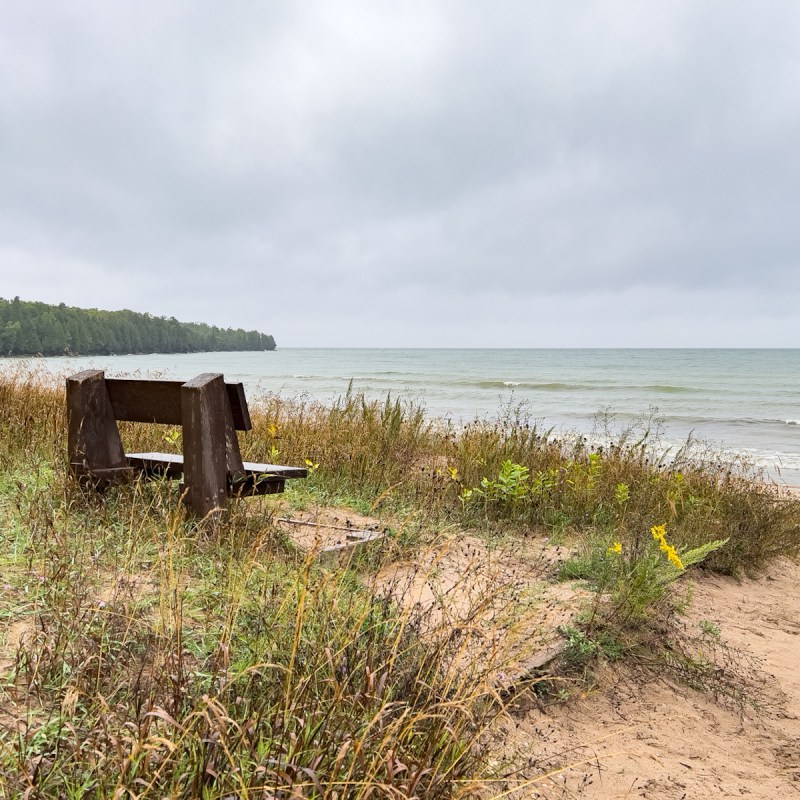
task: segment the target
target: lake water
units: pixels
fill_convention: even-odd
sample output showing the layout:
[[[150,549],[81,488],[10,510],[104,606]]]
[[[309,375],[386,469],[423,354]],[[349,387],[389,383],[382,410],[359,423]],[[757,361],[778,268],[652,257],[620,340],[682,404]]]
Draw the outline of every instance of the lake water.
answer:
[[[713,442],[718,449],[742,453],[782,482],[800,486],[800,349],[765,350],[531,349],[362,349],[286,348],[271,352],[217,353],[40,359],[30,360],[58,375],[90,367],[106,369],[109,376],[161,374],[165,377],[187,379],[201,372],[223,372],[228,380],[243,381],[250,394],[265,390],[289,397],[303,396],[328,401],[344,393],[350,385],[372,397],[394,396],[420,401],[431,417],[451,419],[456,422],[495,417],[510,405],[523,404],[530,417],[545,427],[591,434],[598,411],[611,408],[620,427],[656,408],[665,425],[664,441],[675,444],[692,435]]]

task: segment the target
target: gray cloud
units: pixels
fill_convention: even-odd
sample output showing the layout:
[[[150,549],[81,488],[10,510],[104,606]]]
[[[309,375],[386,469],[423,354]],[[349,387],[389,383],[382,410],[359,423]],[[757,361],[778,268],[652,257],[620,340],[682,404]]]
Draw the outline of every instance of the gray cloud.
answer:
[[[281,344],[492,345],[798,345],[800,276],[800,106],[800,7],[789,3],[697,0],[655,5],[622,2],[548,3],[389,3],[219,4],[184,3],[5,3],[0,11],[0,295],[112,308],[121,307],[268,330]]]

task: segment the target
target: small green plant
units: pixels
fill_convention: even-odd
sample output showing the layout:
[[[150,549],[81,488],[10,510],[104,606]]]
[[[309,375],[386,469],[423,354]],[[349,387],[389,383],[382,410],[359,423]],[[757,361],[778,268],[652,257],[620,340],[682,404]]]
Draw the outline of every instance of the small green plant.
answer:
[[[163,441],[167,443],[172,445],[176,445],[180,442],[182,434],[181,428],[169,428],[163,435]]]
[[[589,625],[596,624],[600,618],[603,625],[625,625],[646,619],[651,610],[665,597],[667,587],[681,576],[687,568],[698,563],[727,543],[727,539],[712,541],[679,554],[673,545],[668,542],[664,524],[650,527],[650,537],[637,536],[624,543],[618,540],[610,542],[602,537],[594,537],[584,546],[581,553],[563,564],[560,571],[562,579],[585,579],[596,593]]]
[[[544,471],[537,472],[531,484],[531,496],[539,498],[547,494],[558,485],[559,471],[553,467]]]
[[[624,483],[619,483],[615,486],[614,495],[614,503],[622,509],[624,509],[630,498],[630,493],[629,486]]]
[[[563,657],[568,666],[572,668],[582,668],[590,661],[600,656],[610,661],[620,660],[625,654],[625,646],[608,630],[599,630],[590,632],[568,625],[560,628],[559,632],[566,638],[566,646]]]
[[[503,507],[512,506],[522,501],[529,492],[529,469],[525,466],[506,459],[501,465],[496,478],[490,479],[485,477],[481,480],[480,485],[473,490],[476,495],[488,503],[496,502]]]
[[[719,626],[708,620],[701,620],[698,625],[702,633],[707,636],[717,639],[719,639],[721,635],[721,630]]]

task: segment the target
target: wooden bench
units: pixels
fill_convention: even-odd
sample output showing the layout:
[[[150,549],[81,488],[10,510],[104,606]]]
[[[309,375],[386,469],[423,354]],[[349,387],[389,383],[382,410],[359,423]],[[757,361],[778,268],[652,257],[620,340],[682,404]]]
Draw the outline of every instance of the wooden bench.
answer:
[[[187,382],[131,379],[106,379],[102,370],[86,370],[66,379],[69,467],[81,485],[101,490],[111,485],[131,480],[139,475],[183,478],[183,498],[190,511],[201,519],[214,511],[226,508],[228,497],[270,494],[284,491],[285,479],[307,477],[306,468],[246,462],[241,459],[236,430],[249,431],[252,426],[242,383],[225,383],[222,373],[204,373]],[[117,421],[157,423],[183,427],[183,456],[161,453],[124,453]]]

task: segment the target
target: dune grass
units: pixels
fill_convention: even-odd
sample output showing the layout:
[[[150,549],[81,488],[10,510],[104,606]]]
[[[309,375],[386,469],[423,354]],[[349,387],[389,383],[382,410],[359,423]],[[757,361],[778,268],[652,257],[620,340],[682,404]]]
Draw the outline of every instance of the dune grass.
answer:
[[[455,668],[459,637],[434,645],[418,637],[419,618],[369,591],[349,573],[319,571],[312,560],[293,557],[274,530],[270,498],[236,506],[214,531],[194,528],[184,520],[175,486],[156,482],[110,490],[103,498],[84,496],[67,480],[64,463],[62,402],[58,392],[20,381],[1,385],[3,451],[0,455],[4,582],[0,615],[10,623],[6,631],[0,762],[0,795],[39,797],[267,797],[468,796],[479,790],[483,759],[477,739],[497,710],[482,669]],[[130,427],[129,436],[163,437],[163,432]]]
[[[84,797],[325,798],[492,796],[501,769],[486,750],[486,733],[505,707],[491,679],[497,663],[464,660],[470,631],[453,628],[432,632],[418,610],[370,589],[371,583],[350,570],[326,571],[291,549],[275,525],[276,497],[237,502],[215,529],[197,528],[185,520],[174,483],[143,482],[110,490],[102,497],[83,495],[66,476],[63,393],[22,372],[0,379],[0,528],[2,575],[0,614],[6,630],[0,651],[0,797]],[[574,545],[573,578],[630,581],[612,558],[641,551],[652,526],[665,525],[677,555],[722,539],[726,545],[705,554],[707,565],[727,573],[756,570],[774,555],[795,555],[800,545],[799,503],[743,470],[684,451],[660,462],[647,435],[623,436],[601,450],[546,435],[515,411],[495,423],[475,422],[460,428],[428,420],[418,407],[390,399],[378,403],[350,393],[332,405],[267,396],[252,408],[254,429],[240,439],[244,459],[311,465],[313,474],[284,497],[287,503],[341,504],[415,524],[394,527],[394,546],[409,553],[429,530],[471,528],[488,537],[558,536]],[[123,440],[134,450],[179,449],[180,433],[158,426],[124,425]]]
[[[690,549],[715,539],[728,539],[727,546],[710,555],[706,565],[725,573],[754,571],[775,555],[794,555],[800,547],[800,518],[797,499],[771,483],[744,463],[726,459],[690,442],[678,452],[659,456],[659,426],[651,417],[611,438],[606,446],[593,448],[582,437],[558,438],[538,428],[520,408],[510,408],[495,422],[475,421],[459,427],[428,420],[418,406],[397,400],[368,401],[361,395],[348,394],[331,407],[311,401],[288,402],[276,396],[266,397],[255,420],[255,431],[244,446],[254,459],[276,456],[300,464],[306,459],[321,465],[314,478],[314,487],[330,497],[355,497],[370,508],[382,504],[394,510],[413,508],[433,519],[444,519],[476,527],[504,524],[521,535],[534,530],[635,541],[656,524],[668,524],[673,542],[679,549]]]

